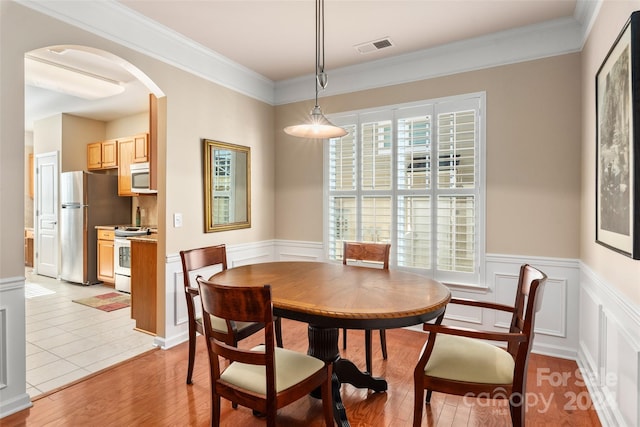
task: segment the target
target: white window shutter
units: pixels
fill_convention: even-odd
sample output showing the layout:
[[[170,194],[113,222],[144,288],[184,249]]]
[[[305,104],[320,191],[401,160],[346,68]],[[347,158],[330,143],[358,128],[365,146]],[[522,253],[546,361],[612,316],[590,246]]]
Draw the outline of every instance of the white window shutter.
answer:
[[[342,241],[355,240],[392,243],[391,264],[396,267],[425,273],[439,280],[471,284],[479,282],[480,237],[483,232],[484,216],[480,171],[484,118],[480,110],[484,103],[484,93],[359,112],[331,118],[350,131],[346,137],[330,139],[327,150],[327,238],[329,259],[342,260]]]

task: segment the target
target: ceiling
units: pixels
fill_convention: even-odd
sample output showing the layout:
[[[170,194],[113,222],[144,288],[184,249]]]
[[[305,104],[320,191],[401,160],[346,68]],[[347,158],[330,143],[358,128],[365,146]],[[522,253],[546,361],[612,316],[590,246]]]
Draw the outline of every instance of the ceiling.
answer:
[[[325,0],[325,53],[326,69],[331,79],[331,70],[408,54],[462,41],[559,20],[575,21],[580,0]],[[315,73],[314,1],[307,0],[120,0],[112,3],[120,13],[132,15],[180,38],[185,38],[213,55],[217,54],[276,83]],[[142,111],[146,108],[148,90],[131,75],[123,75],[120,66],[111,67],[102,59],[94,56],[76,57],[56,54],[46,50],[32,53],[86,72],[107,77],[113,73],[126,89],[123,94],[91,101],[45,89],[26,85],[26,130],[32,129],[33,121],[63,112],[106,121]],[[392,46],[361,54],[356,47],[362,45],[368,50],[370,43],[388,38]]]
[[[560,18],[572,17],[576,6],[575,0],[325,0],[325,59],[327,70],[421,50],[436,46]],[[315,60],[315,6],[312,0],[212,0],[208,1],[120,0],[122,4],[171,29],[274,81],[284,80],[314,72]],[[366,54],[359,54],[355,46],[386,37],[392,39],[393,47]]]

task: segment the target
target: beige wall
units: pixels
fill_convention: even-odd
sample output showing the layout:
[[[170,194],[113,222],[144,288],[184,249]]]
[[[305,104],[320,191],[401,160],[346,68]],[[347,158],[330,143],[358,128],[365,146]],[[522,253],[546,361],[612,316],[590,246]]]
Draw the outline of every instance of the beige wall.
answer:
[[[583,51],[582,78],[582,92],[583,96],[582,113],[582,165],[581,244],[580,259],[606,283],[627,297],[638,306],[640,305],[640,260],[633,260],[595,243],[595,165],[596,137],[595,76],[597,71],[617,36],[633,11],[640,8],[640,1],[626,1],[622,2],[604,1]],[[640,212],[635,212],[636,217]]]
[[[18,46],[10,35],[12,29],[25,25],[18,20],[10,20],[6,17],[13,8],[13,3],[0,1],[0,77],[0,121],[0,183],[16,181],[16,177],[24,177],[24,86],[15,80],[17,73],[22,74],[24,66],[24,52],[30,49]],[[22,225],[24,218],[24,190],[22,185],[1,185],[0,190],[0,279],[19,277],[24,276],[24,253],[15,249],[24,245],[24,231]]]
[[[39,120],[34,123],[33,140],[33,149],[36,154],[46,153],[56,151],[60,152],[60,172],[74,171],[87,169],[86,145],[91,142],[99,141],[104,138],[105,128],[104,122],[84,118],[68,114],[57,114],[47,118]]]
[[[104,138],[105,130],[105,122],[80,117],[68,114],[62,114],[61,141],[61,168],[60,172],[87,170],[87,153],[86,146],[90,143],[100,141]]]
[[[321,98],[320,103],[326,114],[484,91],[487,99],[486,248],[487,253],[575,258],[579,256],[580,187],[580,142],[580,53],[555,57],[327,98]],[[289,137],[282,130],[284,126],[301,121],[313,105],[309,103],[297,103],[276,107],[276,239],[322,241],[323,183],[323,144]]]
[[[36,121],[34,122],[33,139],[34,151],[35,155],[57,151],[58,153],[62,148],[62,142],[61,138],[62,132],[62,114],[56,114],[56,115]]]
[[[149,130],[149,113],[148,112],[143,112],[108,122],[105,125],[105,133],[104,138],[105,140],[114,139],[121,137],[131,136],[142,133],[147,133]]]
[[[167,127],[166,168],[167,222],[167,253],[175,253],[182,249],[220,243],[237,244],[274,239],[274,158],[273,133],[274,111],[273,107],[175,69],[171,69],[161,78],[152,77],[167,92]],[[204,233],[204,227],[202,138],[249,146],[251,150],[251,228],[226,232]],[[173,213],[182,213],[184,225],[180,228],[173,228]]]

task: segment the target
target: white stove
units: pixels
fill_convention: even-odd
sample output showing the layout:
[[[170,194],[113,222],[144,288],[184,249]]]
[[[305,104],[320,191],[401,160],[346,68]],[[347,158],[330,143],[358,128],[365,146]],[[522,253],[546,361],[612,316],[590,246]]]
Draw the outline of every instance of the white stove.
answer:
[[[119,291],[129,293],[131,292],[131,268],[131,242],[126,238],[130,237],[150,234],[150,229],[143,227],[117,227],[114,231],[115,236],[114,241],[114,260],[115,288]]]
[[[145,227],[138,227],[129,226],[125,227],[117,227],[115,230],[115,237],[125,237],[145,235],[150,234],[150,229]]]

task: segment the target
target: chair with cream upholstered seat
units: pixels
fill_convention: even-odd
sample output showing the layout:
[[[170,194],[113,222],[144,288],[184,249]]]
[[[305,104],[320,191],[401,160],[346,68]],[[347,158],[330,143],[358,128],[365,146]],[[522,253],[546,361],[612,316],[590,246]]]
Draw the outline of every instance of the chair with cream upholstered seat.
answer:
[[[452,299],[450,303],[489,309],[510,313],[511,317],[509,332],[485,332],[444,326],[440,324],[445,314],[437,319],[436,324],[424,324],[422,328],[430,333],[414,372],[414,427],[420,427],[422,418],[424,390],[427,389],[426,404],[430,403],[432,391],[471,397],[480,395],[495,399],[508,398],[513,426],[519,427],[524,425],[525,412],[524,401],[528,360],[534,336],[535,315],[541,307],[543,290],[547,278],[545,274],[526,264],[521,266],[514,307],[501,304],[468,300]],[[506,349],[491,344],[486,341],[501,341],[506,344]]]
[[[189,353],[187,378],[186,383],[191,385],[194,364],[196,344],[196,331],[204,336],[204,329],[201,317],[196,315],[196,299],[199,295],[197,284],[191,280],[194,272],[207,268],[216,268],[220,270],[227,270],[226,245],[218,245],[188,250],[180,252],[182,263],[184,287],[187,305],[189,332]],[[218,338],[231,345],[237,346],[237,342],[261,330],[264,325],[251,322],[230,322],[229,329],[222,319],[213,319],[213,328]],[[276,318],[276,337],[278,346],[282,347],[281,323],[279,318]]]
[[[332,365],[307,354],[275,347],[271,289],[269,285],[261,286],[231,286],[221,285],[205,280],[199,275],[196,279],[199,287],[203,312],[204,325],[210,364],[212,407],[211,426],[220,425],[220,406],[222,397],[265,416],[268,427],[276,427],[276,410],[300,399],[320,387],[323,407],[324,425],[333,426],[333,408],[331,392]],[[264,343],[251,349],[245,349],[232,346],[220,339],[213,331],[212,318],[222,318],[229,324],[231,320],[264,324]],[[223,371],[220,357],[229,361]]]

